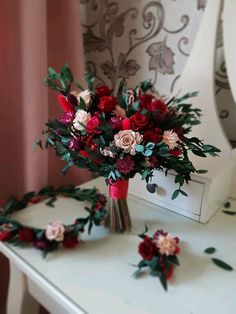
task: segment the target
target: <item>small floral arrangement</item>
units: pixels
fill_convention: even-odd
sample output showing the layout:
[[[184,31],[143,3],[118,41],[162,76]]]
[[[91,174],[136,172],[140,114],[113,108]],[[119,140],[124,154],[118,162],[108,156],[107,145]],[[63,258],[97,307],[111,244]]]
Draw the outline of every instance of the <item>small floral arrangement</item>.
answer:
[[[161,283],[164,289],[167,290],[167,282],[172,276],[174,271],[174,267],[179,265],[179,261],[177,257],[180,251],[179,246],[179,238],[173,237],[168,233],[161,230],[157,230],[152,237],[145,235],[148,230],[146,227],[146,231],[138,236],[144,240],[139,244],[138,249],[139,254],[144,258],[137,264],[138,270],[134,273],[135,277],[139,276],[143,268],[147,268],[150,269],[150,275],[159,277]]]
[[[0,241],[6,241],[13,244],[23,246],[30,245],[42,251],[45,257],[50,252],[57,250],[61,245],[65,248],[75,248],[79,243],[79,235],[85,231],[85,228],[88,224],[88,231],[90,234],[93,225],[100,225],[104,224],[105,217],[107,213],[106,206],[106,199],[104,195],[99,193],[96,188],[90,189],[82,189],[72,186],[63,186],[56,188],[48,186],[37,192],[34,191],[27,193],[20,199],[14,197],[10,198],[2,204],[0,219]],[[57,196],[59,194],[65,197],[71,197],[79,201],[87,201],[91,203],[90,207],[85,206],[85,210],[89,213],[87,217],[83,218],[77,218],[72,224],[66,225],[59,221],[56,221],[48,224],[45,229],[31,227],[23,225],[11,217],[13,213],[44,200],[50,197],[50,198],[46,203],[46,205],[53,207]]]
[[[180,194],[187,195],[180,187],[190,180],[191,173],[198,172],[189,159],[188,155],[189,151],[201,157],[208,155],[216,156],[219,150],[213,146],[204,144],[199,138],[187,136],[193,126],[199,124],[200,110],[192,107],[188,100],[197,94],[191,93],[169,99],[160,98],[152,92],[154,86],[148,81],[142,82],[134,88],[127,88],[122,80],[116,94],[107,86],[98,86],[93,88],[93,77],[86,75],[85,80],[87,84],[86,90],[78,83],[74,84],[73,76],[68,66],[64,65],[60,73],[49,67],[46,83],[49,87],[59,92],[58,97],[59,102],[64,112],[61,117],[47,122],[46,139],[46,146],[52,146],[58,156],[66,162],[66,166],[61,172],[65,173],[71,165],[81,168],[87,168],[99,176],[103,176],[110,187],[110,194],[112,199],[113,189],[119,190],[117,184],[122,181],[123,190],[116,194],[116,199],[125,199],[127,194],[124,187],[129,187],[124,182],[132,178],[138,173],[148,184],[155,169],[164,170],[167,175],[169,170],[174,170],[177,174],[175,181],[179,188],[173,193],[172,199]],[[109,221],[113,221],[119,210],[119,205],[113,205],[114,214]],[[127,215],[119,220],[128,221]],[[131,223],[127,223],[129,229]]]

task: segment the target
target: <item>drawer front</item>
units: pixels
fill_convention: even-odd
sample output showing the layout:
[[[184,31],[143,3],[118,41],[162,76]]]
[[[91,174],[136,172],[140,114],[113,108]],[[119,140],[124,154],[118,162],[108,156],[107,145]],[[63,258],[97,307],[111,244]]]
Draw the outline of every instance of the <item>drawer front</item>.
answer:
[[[167,176],[162,172],[156,171],[152,179],[152,183],[156,183],[158,187],[155,193],[149,193],[146,189],[146,181],[142,180],[138,173],[131,181],[130,179],[129,193],[136,196],[161,206],[175,211],[184,214],[183,210],[184,211],[189,214],[199,216],[201,212],[202,202],[204,190],[204,183],[195,181],[190,181],[189,184],[185,184],[182,188],[188,195],[187,197],[180,194],[175,200],[171,200],[172,193],[178,188],[178,185],[174,183],[175,177],[174,173]]]

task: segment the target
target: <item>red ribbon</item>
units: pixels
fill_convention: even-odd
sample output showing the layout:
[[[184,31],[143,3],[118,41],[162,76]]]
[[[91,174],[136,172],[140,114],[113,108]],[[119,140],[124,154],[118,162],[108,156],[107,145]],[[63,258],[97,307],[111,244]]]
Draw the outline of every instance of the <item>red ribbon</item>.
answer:
[[[127,197],[128,191],[128,187],[129,181],[127,180],[119,180],[117,181],[109,184],[109,194],[112,199],[126,199]]]

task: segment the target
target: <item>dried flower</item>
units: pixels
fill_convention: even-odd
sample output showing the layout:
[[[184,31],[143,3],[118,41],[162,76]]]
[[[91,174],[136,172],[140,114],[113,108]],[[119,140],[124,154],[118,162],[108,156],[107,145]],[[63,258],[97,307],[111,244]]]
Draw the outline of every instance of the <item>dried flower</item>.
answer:
[[[172,238],[169,234],[165,235],[161,235],[155,240],[154,241],[156,245],[156,246],[159,250],[160,254],[168,256],[177,254],[177,250],[178,252],[179,250],[177,246],[177,242],[178,243],[176,238]]]
[[[164,131],[162,141],[167,145],[168,145],[170,149],[173,149],[178,146],[178,142],[180,142],[180,140],[177,134],[178,133],[173,132],[173,130],[167,130],[169,131]]]
[[[54,240],[58,242],[59,242],[63,241],[64,237],[65,228],[63,224],[60,222],[53,222],[55,223],[48,224],[46,228],[45,234],[46,238],[50,241]]]

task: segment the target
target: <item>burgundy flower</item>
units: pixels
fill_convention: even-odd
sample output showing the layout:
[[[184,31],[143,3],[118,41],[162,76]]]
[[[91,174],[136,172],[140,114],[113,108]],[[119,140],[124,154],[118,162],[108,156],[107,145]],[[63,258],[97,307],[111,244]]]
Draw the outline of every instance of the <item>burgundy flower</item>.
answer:
[[[123,159],[118,159],[116,162],[116,167],[119,172],[123,174],[127,174],[134,170],[135,166],[135,163],[133,159],[129,156],[124,156]]]
[[[35,240],[35,236],[33,231],[32,229],[27,227],[23,227],[19,232],[19,240],[26,243],[31,243]]]
[[[177,158],[178,157],[182,154],[182,151],[179,149],[172,149],[174,150],[170,150],[169,153],[173,156]]]
[[[98,130],[98,127],[101,123],[100,119],[96,116],[93,116],[88,122],[86,126],[86,132],[90,134],[94,133],[96,134],[101,132],[102,131]]]
[[[110,95],[112,91],[108,86],[105,85],[103,86],[96,87],[96,92],[99,97],[108,96]]]
[[[155,100],[151,102],[150,102],[147,107],[148,110],[152,112],[157,112],[157,116],[159,119],[163,119],[166,115],[168,111],[167,107],[164,101],[160,100]]]
[[[41,198],[40,196],[33,196],[29,201],[29,203],[34,204],[36,204],[40,202]]]
[[[0,241],[6,241],[10,239],[12,235],[13,234],[9,231],[1,231],[0,234]]]
[[[146,161],[146,165],[149,167],[154,168],[159,168],[160,166],[160,161],[157,157],[153,156],[149,157]]]
[[[138,113],[136,113],[130,117],[131,126],[132,130],[137,131],[141,129],[144,129],[145,127],[148,123],[148,119],[146,115],[141,114],[137,112]]]
[[[111,125],[112,130],[120,130],[121,128],[122,123],[121,125],[121,119],[119,117],[115,116],[113,117],[111,117],[111,118],[108,123],[109,123],[110,127]]]
[[[50,242],[45,238],[41,239],[39,239],[35,240],[33,244],[35,248],[39,249],[40,250],[45,251],[49,250],[50,246]]]
[[[168,234],[168,232],[164,232],[161,228],[161,230],[157,230],[154,234],[153,237],[154,239],[158,239],[158,238],[161,234],[163,236],[167,236]]]
[[[76,138],[72,138],[70,141],[68,146],[69,150],[75,151],[76,150],[80,150],[82,148],[83,144],[80,139]]]
[[[151,260],[157,252],[157,250],[156,246],[153,241],[150,237],[146,236],[143,241],[139,244],[138,250],[139,254],[143,257],[143,259],[147,260]]]
[[[99,109],[103,112],[107,113],[112,112],[117,102],[115,98],[111,96],[102,96],[99,101],[98,106]]]
[[[147,109],[149,104],[151,103],[154,98],[155,97],[151,94],[146,94],[139,96],[140,104],[140,109]]]
[[[78,238],[76,234],[66,233],[63,241],[63,246],[68,249],[72,249],[76,247],[79,243]]]
[[[150,142],[157,143],[161,141],[162,139],[162,134],[161,136],[160,131],[156,130],[148,130],[146,131],[145,131],[143,135],[143,139],[146,143]]]
[[[64,124],[68,124],[72,122],[74,119],[75,115],[73,111],[67,111],[69,112],[65,112],[63,115],[59,120],[60,122]]]

